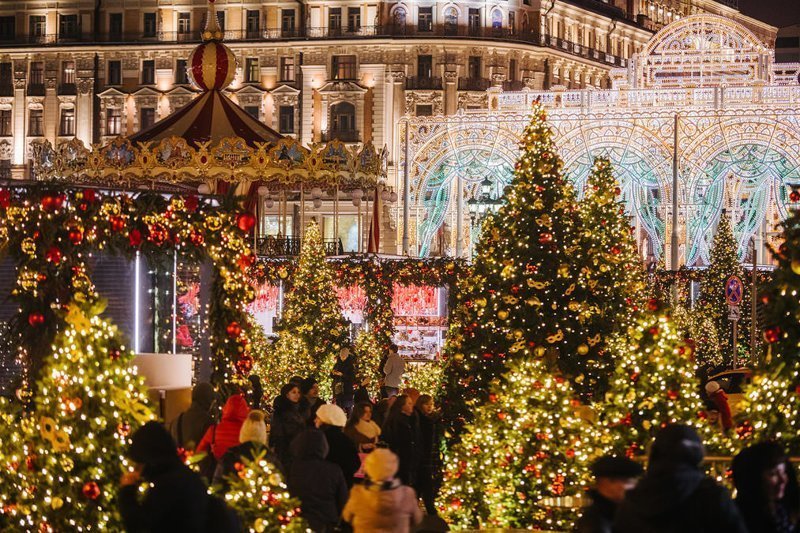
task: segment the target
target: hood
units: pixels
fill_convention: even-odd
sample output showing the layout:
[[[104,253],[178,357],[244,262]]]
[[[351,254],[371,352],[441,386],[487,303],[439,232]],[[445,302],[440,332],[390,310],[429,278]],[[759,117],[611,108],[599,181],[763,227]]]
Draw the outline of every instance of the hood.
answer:
[[[216,394],[211,383],[202,382],[195,386],[192,391],[192,403],[202,409],[208,411],[211,407],[215,399]]]
[[[684,464],[674,464],[670,465],[662,464],[658,469],[651,468],[626,497],[630,507],[638,514],[649,517],[658,517],[674,511],[687,499],[692,495],[700,483],[705,479],[705,475],[698,469]]]
[[[151,479],[159,473],[180,464],[176,445],[170,434],[163,425],[154,421],[146,423],[133,434],[127,456],[134,461],[144,465],[143,476],[147,479]]]
[[[322,431],[315,429],[309,429],[302,432],[292,441],[291,446],[292,455],[298,459],[325,459],[329,451],[329,446],[326,437]]]
[[[249,408],[244,398],[241,394],[236,394],[229,397],[224,406],[222,412],[222,420],[224,421],[243,422],[247,417],[249,412]]]

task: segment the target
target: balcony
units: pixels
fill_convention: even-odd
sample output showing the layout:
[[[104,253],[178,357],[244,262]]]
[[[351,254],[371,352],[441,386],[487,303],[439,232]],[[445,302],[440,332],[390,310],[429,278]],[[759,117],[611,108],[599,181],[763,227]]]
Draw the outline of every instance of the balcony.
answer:
[[[77,95],[76,87],[76,83],[63,83],[58,85],[58,95]]]
[[[458,90],[463,91],[485,91],[492,86],[491,80],[487,78],[459,78],[458,83]]]
[[[323,132],[322,137],[323,142],[326,142],[334,140],[338,140],[345,143],[356,143],[360,142],[360,135],[358,130],[349,130],[341,131],[331,130],[327,132]]]
[[[287,237],[268,236],[258,238],[256,244],[256,253],[259,256],[272,257],[292,257],[299,256],[302,243],[300,237]],[[323,244],[326,256],[343,255],[344,251],[342,243],[340,239],[324,239]]]
[[[442,90],[442,77],[410,77],[406,79],[406,90]]]

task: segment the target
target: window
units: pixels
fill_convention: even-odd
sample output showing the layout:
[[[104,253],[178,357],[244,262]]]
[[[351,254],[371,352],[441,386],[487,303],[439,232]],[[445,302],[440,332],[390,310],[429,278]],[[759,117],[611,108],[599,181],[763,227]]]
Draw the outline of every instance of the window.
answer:
[[[508,21],[509,33],[512,35],[516,33],[515,30],[515,12],[511,11],[510,11],[508,15]]]
[[[141,84],[146,85],[153,85],[155,82],[155,60],[143,60],[142,63]]]
[[[12,136],[12,109],[2,109],[0,112],[0,136],[5,137]]]
[[[340,133],[350,133],[355,132],[356,128],[355,127],[355,107],[352,103],[346,102],[335,104],[331,107],[331,129],[335,136]]]
[[[416,105],[416,116],[433,116],[433,107],[429,103],[425,105]]]
[[[494,10],[492,13],[492,28],[496,30],[502,28],[502,14],[500,10]]]
[[[31,62],[30,66],[29,79],[29,85],[40,86],[44,86],[44,63],[39,61]]]
[[[13,41],[15,38],[15,16],[4,16],[0,17],[0,40],[5,41]]]
[[[61,66],[61,83],[65,85],[75,85],[75,73],[76,75],[75,62],[73,61],[62,61]]]
[[[342,23],[342,19],[341,8],[330,8],[329,11],[328,23],[329,29],[329,33],[335,35],[341,32]]]
[[[470,8],[468,14],[468,24],[470,33],[474,35],[475,34],[479,33],[481,24],[480,19],[480,9],[476,8]]]
[[[61,110],[60,127],[60,136],[75,136],[75,112],[74,108],[70,108]]]
[[[361,23],[361,9],[358,7],[348,7],[348,32],[352,33],[356,33],[360,31]]]
[[[395,30],[404,30],[406,23],[406,10],[402,7],[398,7],[393,14],[393,25],[395,26]]]
[[[351,80],[356,79],[356,56],[352,55],[337,55],[332,57],[332,78],[335,80]]]
[[[516,81],[517,79],[517,60],[515,59],[510,59],[509,63],[508,76],[507,76],[509,81]]]
[[[294,56],[285,56],[280,58],[280,81],[291,82],[295,80],[295,75]]]
[[[417,72],[417,78],[433,78],[433,70],[432,55],[418,55]]]
[[[110,108],[106,110],[106,135],[121,135],[121,128],[122,120],[121,109],[117,108]]]
[[[29,17],[29,35],[32,37],[41,37],[45,36],[46,32],[46,16],[35,15]]]
[[[61,15],[59,18],[59,38],[75,38],[79,35],[78,26],[78,14],[73,15]]]
[[[431,32],[433,28],[433,24],[432,7],[420,7],[418,13],[418,31],[423,32]]]
[[[188,84],[187,60],[183,59],[179,59],[176,61],[175,72],[175,83],[180,85],[184,84]]]
[[[280,106],[279,111],[279,133],[294,133],[294,106]]]
[[[244,111],[251,116],[256,119],[259,120],[259,116],[260,110],[259,106],[255,105],[257,106],[244,106]]]
[[[12,62],[4,62],[0,64],[0,95],[7,96],[13,95],[13,85]]]
[[[156,21],[156,13],[143,13],[143,37],[156,37],[157,28]]]
[[[190,33],[191,29],[191,14],[187,12],[180,12],[178,15],[178,34],[186,34]]]
[[[245,82],[252,83],[256,83],[259,81],[260,77],[259,61],[258,58],[246,58],[245,65]]]
[[[477,79],[481,78],[481,56],[469,56],[468,63],[468,77],[471,79]]]
[[[454,7],[450,7],[445,10],[444,17],[444,27],[446,35],[454,35],[457,33],[458,23],[458,15],[456,10]]]
[[[152,126],[155,122],[155,108],[142,108],[140,111],[140,130],[144,130]]]
[[[43,136],[43,109],[30,109],[29,112],[29,136]]]
[[[248,38],[254,38],[259,36],[260,28],[260,11],[256,10],[247,10],[246,15],[246,30]]]
[[[121,13],[110,13],[109,16],[109,36],[113,39],[119,39],[122,37],[123,29],[123,21]]]
[[[108,78],[107,76],[108,85],[117,85],[121,84],[121,62],[118,60],[114,60],[112,61],[108,61]]]
[[[282,35],[287,36],[292,36],[295,30],[295,9],[281,9],[281,27]]]

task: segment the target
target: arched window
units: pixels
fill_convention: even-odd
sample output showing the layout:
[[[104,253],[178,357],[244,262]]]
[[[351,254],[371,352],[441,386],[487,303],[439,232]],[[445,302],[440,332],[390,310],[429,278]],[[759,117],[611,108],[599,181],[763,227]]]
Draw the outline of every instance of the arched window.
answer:
[[[393,24],[396,30],[402,31],[405,27],[406,23],[406,11],[404,7],[399,7],[394,10],[393,16]]]
[[[528,14],[524,13],[522,18],[521,27],[521,31],[523,35],[528,34],[529,32],[529,21]]]
[[[330,126],[331,138],[336,138],[344,141],[348,141],[352,142],[357,141],[356,120],[356,110],[354,104],[347,102],[341,102],[331,106],[331,119]]]
[[[502,29],[503,23],[503,19],[501,10],[494,10],[492,13],[492,29],[497,30]]]
[[[448,7],[444,13],[444,24],[445,34],[450,35],[454,35],[457,33],[458,23],[458,15],[456,9],[453,7]]]

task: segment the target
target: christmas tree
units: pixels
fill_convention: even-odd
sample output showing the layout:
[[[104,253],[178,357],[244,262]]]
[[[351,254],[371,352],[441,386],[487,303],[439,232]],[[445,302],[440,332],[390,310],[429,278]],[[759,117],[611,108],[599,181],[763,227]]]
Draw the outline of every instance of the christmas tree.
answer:
[[[285,300],[285,306],[279,326],[279,344],[288,342],[291,349],[294,345],[286,337],[294,337],[302,342],[303,354],[295,352],[294,356],[301,358],[308,355],[314,363],[322,394],[329,397],[331,388],[330,372],[341,347],[347,342],[349,334],[349,324],[342,314],[334,287],[332,270],[325,260],[325,253],[318,224],[313,221],[307,226],[303,239],[299,261],[293,280],[293,285]]]
[[[131,433],[154,416],[147,404],[146,388],[130,367],[132,353],[125,348],[115,327],[96,316],[100,308],[72,303],[66,315],[67,328],[58,334],[54,342],[54,353],[46,359],[37,387],[34,411],[23,416],[20,422],[2,435],[2,471],[2,507],[14,531],[121,531],[123,527],[117,511],[116,495],[121,471],[128,464],[125,455]]]
[[[602,336],[586,330],[582,323],[598,311],[588,300],[589,292],[580,282],[581,269],[588,268],[588,260],[578,244],[580,228],[574,189],[562,172],[562,162],[555,150],[543,106],[536,103],[530,123],[523,134],[522,145],[523,152],[516,164],[514,176],[506,194],[506,201],[497,214],[484,221],[480,240],[477,245],[472,274],[460,282],[458,303],[452,315],[445,352],[448,362],[446,377],[446,396],[443,402],[445,417],[455,430],[470,416],[471,406],[486,401],[490,383],[500,377],[505,370],[506,360],[513,358],[546,357],[553,362],[583,391],[592,391],[600,378],[591,373],[586,361],[598,358]]]
[[[528,359],[511,364],[505,378],[492,387],[487,403],[477,408],[474,422],[466,426],[462,440],[449,450],[445,463],[444,481],[438,501],[443,516],[454,526],[467,528],[536,527],[548,530],[567,530],[574,515],[567,512],[548,509],[542,498],[579,495],[588,481],[588,469],[591,462],[605,452],[608,437],[584,415],[586,410],[576,398],[568,380],[552,374],[540,360]]]
[[[264,450],[252,458],[244,455],[236,465],[236,471],[227,477],[228,489],[225,495],[226,503],[237,512],[246,531],[252,533],[295,532],[307,532],[307,525],[300,515],[300,502],[289,494],[280,472],[275,466],[266,459]]]
[[[658,304],[652,301],[648,304],[652,312],[642,317],[627,337],[618,337],[613,344],[617,355],[617,366],[612,377],[611,386],[601,411],[603,421],[614,437],[614,451],[632,457],[646,455],[647,448],[659,428],[667,424],[681,423],[696,426],[708,449],[723,453],[732,451],[730,441],[705,422],[705,407],[700,396],[700,383],[696,376],[696,367],[693,357],[694,343],[681,335],[668,315],[658,309]]]
[[[252,319],[249,321],[251,345],[250,350],[254,360],[252,372],[260,377],[265,396],[271,400],[278,395],[282,386],[287,383],[294,376],[306,377],[317,373],[318,368],[307,349],[301,338],[289,335],[282,335],[275,343],[270,343],[266,336],[262,327]]]
[[[631,232],[630,222],[625,214],[624,205],[618,198],[620,191],[609,161],[605,158],[596,158],[589,175],[584,197],[580,204],[583,233],[582,238],[582,248],[591,261],[590,265],[581,272],[582,283],[592,295],[604,295],[597,303],[597,313],[589,314],[590,306],[582,307],[586,315],[581,315],[588,330],[594,332],[599,340],[598,350],[589,355],[588,345],[579,346],[578,350],[587,354],[586,363],[590,369],[587,373],[594,384],[590,391],[597,400],[602,398],[607,386],[608,369],[613,366],[605,345],[608,338],[616,331],[626,331],[633,323],[636,313],[644,302],[646,286],[644,268]]]
[[[374,398],[379,397],[380,391],[380,382],[384,376],[380,364],[385,353],[381,346],[379,337],[372,331],[361,330],[357,335],[354,347],[358,361],[357,372],[357,378],[358,384],[366,382],[367,389]]]

